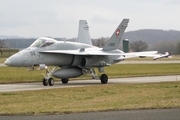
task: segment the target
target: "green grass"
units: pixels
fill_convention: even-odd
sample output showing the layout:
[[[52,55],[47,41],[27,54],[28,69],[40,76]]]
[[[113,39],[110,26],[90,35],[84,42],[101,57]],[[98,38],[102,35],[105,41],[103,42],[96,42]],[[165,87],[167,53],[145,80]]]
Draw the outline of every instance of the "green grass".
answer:
[[[105,73],[108,74],[109,78],[129,77],[146,76],[151,76],[170,75],[175,75],[180,74],[180,69],[179,64],[117,64],[105,68]],[[7,83],[26,82],[38,82],[42,81],[43,77],[42,73],[45,73],[45,71],[27,71],[26,68],[5,67],[4,67],[0,67],[0,83]],[[79,78],[75,78],[72,80],[79,79],[91,79],[91,78],[88,74],[87,76],[77,77]],[[59,79],[54,78],[57,80]]]
[[[0,51],[0,58],[6,58],[18,52],[14,51],[4,51],[1,53]]]
[[[114,65],[107,67],[106,72],[112,77],[129,77],[142,76],[146,76],[167,75],[180,74],[180,69],[179,64],[128,64],[122,65],[124,64],[120,64],[118,65]]]
[[[13,115],[15,114],[22,115],[32,114],[30,115],[49,114],[62,114],[67,113],[96,111],[119,110],[140,109],[173,108],[180,108],[180,82],[171,82],[169,83],[162,83],[140,84],[121,84],[92,86],[88,87],[68,88],[55,89],[43,90],[30,91],[18,92],[14,92],[0,93],[0,115]]]
[[[7,58],[0,58],[0,63],[4,63],[6,59]]]
[[[5,65],[4,67],[0,67],[0,83],[19,83],[32,82],[41,81],[41,80],[43,77],[42,73],[44,72],[45,74],[45,71],[27,71],[26,68],[6,67]]]

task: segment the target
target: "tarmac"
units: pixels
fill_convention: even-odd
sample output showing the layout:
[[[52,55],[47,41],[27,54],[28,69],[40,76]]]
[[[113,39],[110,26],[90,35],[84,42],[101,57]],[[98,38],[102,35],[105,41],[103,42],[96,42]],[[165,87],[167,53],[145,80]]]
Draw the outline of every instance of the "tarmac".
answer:
[[[98,85],[102,85],[100,81],[101,80],[78,80],[74,81],[69,81],[68,84],[63,84],[60,82],[55,82],[54,86],[43,86],[42,82],[32,83],[25,83],[7,84],[1,84],[0,87],[0,92],[10,92],[19,91],[36,90],[48,89],[61,88],[78,87],[93,86]],[[144,77],[140,77],[122,78],[118,78],[110,79],[108,80],[108,84],[119,84],[136,83],[149,83],[166,82],[171,82],[180,81],[180,75],[174,75],[170,76],[160,76]]]

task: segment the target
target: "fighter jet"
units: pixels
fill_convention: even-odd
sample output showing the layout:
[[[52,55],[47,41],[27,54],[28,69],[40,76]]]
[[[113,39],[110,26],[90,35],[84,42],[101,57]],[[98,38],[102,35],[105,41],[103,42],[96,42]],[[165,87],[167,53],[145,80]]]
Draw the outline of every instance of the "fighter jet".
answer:
[[[36,40],[28,48],[24,49],[8,58],[5,62],[6,65],[16,67],[27,67],[28,70],[46,70],[46,74],[44,74],[43,83],[44,87],[48,85],[53,86],[54,84],[54,80],[52,77],[60,78],[63,84],[68,84],[69,78],[73,78],[78,77],[82,75],[90,74],[92,78],[100,80],[102,84],[108,83],[108,76],[105,74],[98,76],[93,68],[98,68],[98,72],[104,72],[104,67],[120,62],[127,58],[138,57],[152,56],[156,56],[157,51],[138,52],[130,53],[125,53],[117,48],[119,45],[129,21],[129,19],[123,19],[122,21],[112,35],[103,48],[99,48],[95,46],[93,46],[91,40],[89,32],[89,27],[86,20],[80,20],[79,25],[79,30],[77,42],[59,41],[52,38],[45,37],[41,37]],[[50,70],[49,66],[55,66]]]

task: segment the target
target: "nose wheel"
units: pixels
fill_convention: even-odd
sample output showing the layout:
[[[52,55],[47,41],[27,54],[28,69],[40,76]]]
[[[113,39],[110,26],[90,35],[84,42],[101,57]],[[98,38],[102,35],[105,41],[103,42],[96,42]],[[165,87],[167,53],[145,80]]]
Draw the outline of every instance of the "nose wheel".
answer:
[[[43,80],[43,84],[44,86],[48,86],[49,83],[49,86],[53,86],[54,84],[54,79],[53,78],[49,78],[49,79],[44,78]]]

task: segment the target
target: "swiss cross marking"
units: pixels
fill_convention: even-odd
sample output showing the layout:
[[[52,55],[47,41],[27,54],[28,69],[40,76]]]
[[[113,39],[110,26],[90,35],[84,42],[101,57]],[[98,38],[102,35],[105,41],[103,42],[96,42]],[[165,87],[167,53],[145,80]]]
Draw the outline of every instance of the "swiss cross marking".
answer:
[[[117,37],[120,33],[120,29],[117,29],[116,34]]]

